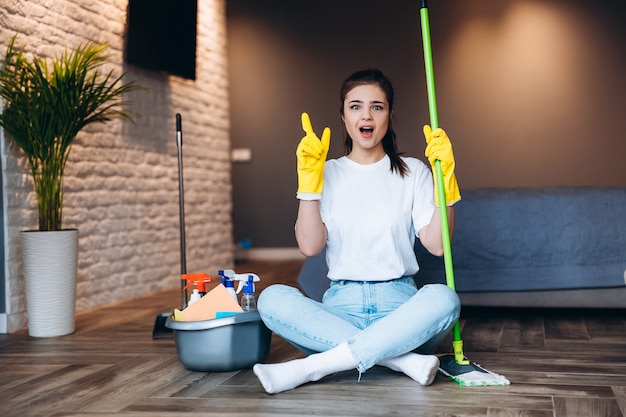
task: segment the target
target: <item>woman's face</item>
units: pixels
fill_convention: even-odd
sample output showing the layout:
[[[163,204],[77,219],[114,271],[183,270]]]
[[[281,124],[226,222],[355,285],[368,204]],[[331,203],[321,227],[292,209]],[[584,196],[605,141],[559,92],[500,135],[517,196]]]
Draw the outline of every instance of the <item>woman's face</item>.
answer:
[[[352,138],[353,146],[351,156],[367,155],[379,157],[384,156],[384,150],[381,142],[388,130],[390,115],[387,99],[383,90],[377,84],[368,84],[366,85],[360,85],[354,88],[347,93],[344,101],[342,119],[345,125],[348,135]]]

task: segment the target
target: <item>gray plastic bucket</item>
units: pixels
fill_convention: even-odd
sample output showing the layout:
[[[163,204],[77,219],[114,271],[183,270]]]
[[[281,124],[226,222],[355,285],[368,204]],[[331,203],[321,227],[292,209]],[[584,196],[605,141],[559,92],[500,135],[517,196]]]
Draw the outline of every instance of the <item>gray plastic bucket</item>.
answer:
[[[218,319],[199,321],[176,321],[170,316],[166,321],[165,326],[173,330],[177,353],[180,361],[186,368],[193,371],[212,372],[219,372],[249,369],[256,363],[264,361],[269,354],[271,339],[271,332],[263,323],[258,312],[248,312]]]

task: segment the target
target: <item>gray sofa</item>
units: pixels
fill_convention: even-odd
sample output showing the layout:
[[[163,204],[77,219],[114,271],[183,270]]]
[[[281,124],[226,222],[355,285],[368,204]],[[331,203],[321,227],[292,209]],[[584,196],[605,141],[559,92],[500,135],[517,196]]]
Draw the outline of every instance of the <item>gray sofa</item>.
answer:
[[[551,307],[597,307],[626,308],[626,187],[557,187],[548,188],[480,189],[463,191],[463,199],[456,205],[456,225],[452,248],[456,288],[464,305]],[[305,293],[318,300],[327,287],[325,255],[322,254],[306,259],[297,281]],[[443,259],[432,256],[417,242],[415,250],[421,268],[414,278],[419,285],[435,282],[445,283]]]

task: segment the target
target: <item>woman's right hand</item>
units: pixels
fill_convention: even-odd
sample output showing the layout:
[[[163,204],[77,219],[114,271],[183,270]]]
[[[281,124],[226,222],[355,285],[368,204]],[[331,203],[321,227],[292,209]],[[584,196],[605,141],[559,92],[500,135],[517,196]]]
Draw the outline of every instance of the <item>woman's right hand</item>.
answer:
[[[301,115],[302,123],[302,127],[305,133],[296,150],[297,161],[298,183],[297,198],[304,200],[319,200],[323,189],[324,175],[324,166],[329,149],[330,143],[330,128],[326,127],[323,132],[320,140],[313,130],[309,116],[306,112]]]

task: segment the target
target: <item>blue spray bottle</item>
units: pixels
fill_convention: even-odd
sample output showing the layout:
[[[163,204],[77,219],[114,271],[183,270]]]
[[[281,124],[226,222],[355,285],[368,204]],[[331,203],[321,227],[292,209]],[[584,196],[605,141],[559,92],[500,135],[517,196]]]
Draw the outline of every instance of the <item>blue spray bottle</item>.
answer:
[[[243,288],[243,293],[240,305],[243,311],[246,312],[256,311],[256,305],[255,288],[254,283],[260,281],[260,278],[255,274],[250,273],[248,274],[236,274],[234,279],[239,281],[237,292],[238,294]]]
[[[235,275],[235,270],[219,270],[217,274],[221,276],[221,282],[235,301],[239,303],[238,297],[235,291],[234,287]]]

